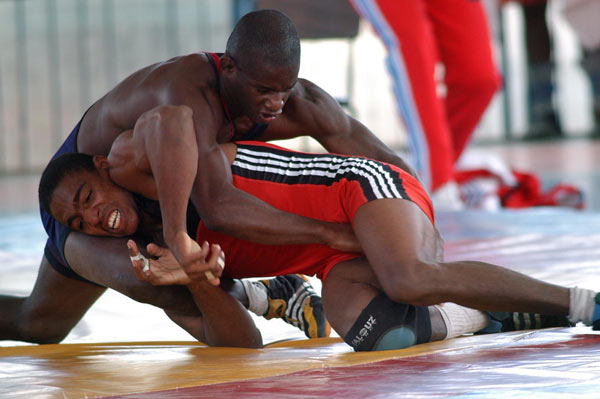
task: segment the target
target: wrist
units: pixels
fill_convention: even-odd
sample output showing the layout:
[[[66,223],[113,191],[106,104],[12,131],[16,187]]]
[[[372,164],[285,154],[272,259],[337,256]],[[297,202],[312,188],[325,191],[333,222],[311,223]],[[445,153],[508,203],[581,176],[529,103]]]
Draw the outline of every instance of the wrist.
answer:
[[[335,232],[333,228],[333,224],[328,222],[320,222],[317,227],[317,228],[313,230],[315,234],[314,240],[319,244],[328,245],[332,242],[333,237],[335,236]]]

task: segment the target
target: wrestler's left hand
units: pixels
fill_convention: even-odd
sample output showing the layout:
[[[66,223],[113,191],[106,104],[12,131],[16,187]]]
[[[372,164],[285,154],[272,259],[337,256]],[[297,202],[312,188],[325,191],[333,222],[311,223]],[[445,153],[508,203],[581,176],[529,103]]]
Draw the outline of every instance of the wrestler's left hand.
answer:
[[[158,259],[147,258],[140,253],[136,243],[132,240],[128,240],[127,244],[135,273],[138,279],[156,286],[179,284],[185,285],[192,282],[168,248],[162,248],[155,244],[148,244],[147,249],[148,253]]]

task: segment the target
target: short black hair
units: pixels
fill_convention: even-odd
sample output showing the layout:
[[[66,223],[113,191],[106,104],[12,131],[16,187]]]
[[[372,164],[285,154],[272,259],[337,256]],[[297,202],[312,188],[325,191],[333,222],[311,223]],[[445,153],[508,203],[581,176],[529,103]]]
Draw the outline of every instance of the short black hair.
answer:
[[[48,214],[51,214],[50,205],[54,191],[63,180],[67,176],[71,174],[82,170],[95,172],[96,170],[92,155],[77,153],[66,153],[50,161],[44,170],[40,179],[38,190],[38,197],[41,205]]]
[[[300,39],[293,21],[279,10],[264,9],[251,12],[243,16],[235,26],[227,42],[226,53],[239,63],[240,61],[245,63],[258,61],[269,65],[286,67],[291,65],[300,66]]]

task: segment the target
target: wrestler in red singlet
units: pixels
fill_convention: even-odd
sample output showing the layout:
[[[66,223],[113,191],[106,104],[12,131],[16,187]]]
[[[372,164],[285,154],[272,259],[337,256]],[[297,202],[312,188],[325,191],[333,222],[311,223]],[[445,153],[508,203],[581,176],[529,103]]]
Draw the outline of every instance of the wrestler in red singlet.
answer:
[[[354,157],[329,154],[311,154],[292,151],[270,144],[259,142],[238,142],[237,154],[232,165],[233,185],[281,210],[325,221],[341,223],[351,223],[358,208],[369,201],[385,198],[400,198],[412,201],[434,222],[433,209],[429,198],[419,182],[410,175],[395,166],[360,157]],[[227,257],[227,265],[222,276],[230,278],[258,276],[269,276],[296,273],[315,275],[324,280],[328,272],[337,263],[362,256],[361,254],[338,251],[325,245],[288,245],[272,246],[252,243],[209,230],[201,223],[198,229],[197,240],[220,244]]]

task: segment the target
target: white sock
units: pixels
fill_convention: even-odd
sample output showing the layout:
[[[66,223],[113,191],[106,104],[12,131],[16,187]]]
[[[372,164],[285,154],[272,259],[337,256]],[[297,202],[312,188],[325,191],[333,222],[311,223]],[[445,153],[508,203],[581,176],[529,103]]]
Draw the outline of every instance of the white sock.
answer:
[[[594,313],[595,303],[594,299],[596,294],[594,291],[577,287],[569,288],[570,299],[569,310],[569,314],[568,318],[571,323],[575,324],[580,321],[589,326],[593,322],[592,318]]]
[[[441,305],[434,305],[436,309],[438,309],[446,325],[447,333],[445,339],[453,338],[464,334],[476,332],[486,327],[489,323],[489,316],[485,313],[481,311],[461,306],[454,303],[445,303]]]
[[[254,281],[245,279],[241,281],[247,295],[249,304],[248,310],[254,313],[259,316],[262,316],[266,314],[268,309],[268,300],[267,287],[263,284],[258,281]]]

